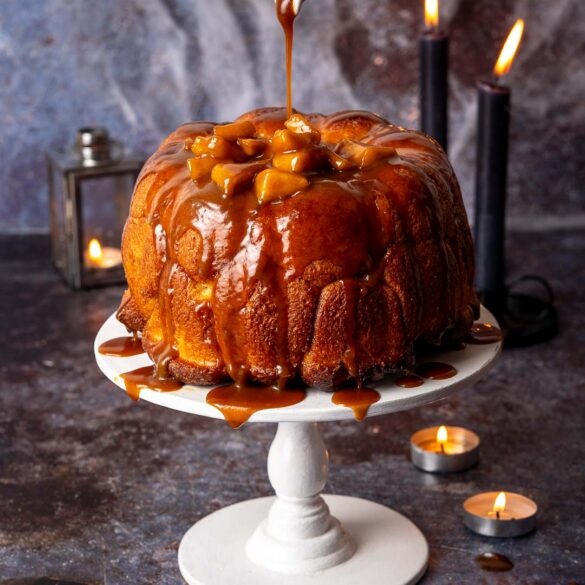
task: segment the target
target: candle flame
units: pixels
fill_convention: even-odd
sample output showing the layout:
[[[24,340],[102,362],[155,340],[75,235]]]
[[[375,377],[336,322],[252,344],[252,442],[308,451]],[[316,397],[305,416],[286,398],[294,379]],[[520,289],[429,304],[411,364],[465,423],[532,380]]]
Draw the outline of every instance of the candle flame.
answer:
[[[512,64],[522,38],[524,29],[524,19],[518,19],[512,28],[503,46],[493,71],[496,76],[500,77],[506,74],[510,71]]]
[[[493,512],[495,513],[502,512],[505,510],[506,504],[506,495],[503,491],[499,493],[495,499],[493,506]]]
[[[93,261],[99,261],[102,257],[103,253],[102,252],[102,247],[98,239],[94,238],[90,240],[88,248],[88,254],[89,258]]]
[[[442,444],[446,443],[448,439],[448,435],[447,428],[443,425],[441,426],[440,426],[437,432],[436,439],[438,443],[442,445]]]
[[[436,29],[439,24],[439,11],[438,0],[425,0],[425,24],[426,28],[431,29]]]

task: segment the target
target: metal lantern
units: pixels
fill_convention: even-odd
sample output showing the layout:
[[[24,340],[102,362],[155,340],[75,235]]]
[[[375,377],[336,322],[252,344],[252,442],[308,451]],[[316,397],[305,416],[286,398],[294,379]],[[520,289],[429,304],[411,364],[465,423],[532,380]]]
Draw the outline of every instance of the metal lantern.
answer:
[[[118,141],[111,140],[106,129],[98,127],[89,127],[78,130],[75,147],[68,151],[55,151],[47,154],[53,259],[55,265],[72,288],[83,288],[124,282],[121,252],[121,236],[129,208],[134,184],[144,161],[127,155]]]

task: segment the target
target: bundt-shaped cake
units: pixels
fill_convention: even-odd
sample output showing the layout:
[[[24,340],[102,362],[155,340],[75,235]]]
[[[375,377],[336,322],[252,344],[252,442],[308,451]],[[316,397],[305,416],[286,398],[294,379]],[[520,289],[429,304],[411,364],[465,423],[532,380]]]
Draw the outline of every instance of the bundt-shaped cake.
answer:
[[[352,111],[327,116],[294,114],[287,120],[284,108],[254,110],[230,124],[194,123],[181,126],[166,139],[145,166],[137,182],[123,238],[123,255],[128,287],[117,316],[130,329],[142,332],[143,346],[160,370],[186,383],[215,384],[229,379],[283,386],[294,381],[325,389],[351,380],[358,381],[413,367],[416,342],[438,343],[445,335],[461,339],[471,327],[478,304],[473,288],[473,252],[471,236],[457,180],[443,150],[432,139],[420,133],[399,128],[368,112]]]

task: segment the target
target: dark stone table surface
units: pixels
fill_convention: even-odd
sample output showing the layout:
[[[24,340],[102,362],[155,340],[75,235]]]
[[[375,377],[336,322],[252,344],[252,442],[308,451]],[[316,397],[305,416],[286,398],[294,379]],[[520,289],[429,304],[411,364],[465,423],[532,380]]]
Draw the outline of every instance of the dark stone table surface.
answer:
[[[265,469],[267,451],[275,429],[271,424],[253,424],[232,432],[226,424],[131,401],[102,376],[95,363],[91,344],[99,327],[117,305],[121,288],[70,292],[49,266],[48,240],[43,237],[0,238],[0,572],[0,584],[32,584],[44,576],[65,581],[107,585],[182,584],[177,565],[177,548],[182,535],[196,520],[226,505],[271,493]],[[323,424],[332,462],[327,492],[356,495],[388,505],[411,518],[422,530],[430,542],[431,560],[423,584],[509,584],[544,585],[585,583],[585,293],[585,232],[512,234],[508,240],[510,276],[533,272],[548,278],[555,288],[563,332],[549,344],[505,352],[490,376],[473,388],[435,405],[365,421]],[[541,509],[538,530],[529,536],[508,540],[488,539],[469,532],[462,524],[462,502],[474,492],[501,489],[521,492],[535,499]],[[467,472],[443,476],[428,475],[413,468],[407,457],[409,438],[416,429],[436,423],[460,424],[475,430],[483,440],[480,466]],[[488,550],[508,555],[516,566],[508,573],[484,573],[474,564],[474,557]]]

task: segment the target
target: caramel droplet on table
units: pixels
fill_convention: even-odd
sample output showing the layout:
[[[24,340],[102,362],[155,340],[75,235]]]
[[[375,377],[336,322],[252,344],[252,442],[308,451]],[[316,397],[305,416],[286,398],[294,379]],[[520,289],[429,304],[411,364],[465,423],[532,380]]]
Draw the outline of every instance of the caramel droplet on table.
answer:
[[[480,345],[496,343],[502,341],[502,335],[501,330],[497,327],[488,323],[474,323],[466,339],[467,343],[474,345]]]
[[[457,369],[450,365],[440,362],[428,362],[420,365],[416,368],[416,373],[425,378],[433,380],[441,380],[453,377],[457,374]]]
[[[128,357],[138,355],[144,353],[141,340],[139,337],[129,336],[124,337],[119,337],[111,339],[101,344],[98,348],[98,352],[104,355],[116,357]]]
[[[375,403],[380,399],[380,395],[376,390],[365,388],[348,388],[335,391],[332,397],[332,403],[353,409],[355,420],[362,421],[365,417],[370,406]]]
[[[247,422],[251,415],[261,410],[287,407],[301,402],[307,396],[303,389],[280,389],[270,386],[241,385],[233,383],[229,385],[220,386],[211,390],[206,397],[206,402],[219,410],[223,415],[227,423],[234,429]]]
[[[180,382],[172,377],[164,377],[157,376],[153,365],[149,365],[120,375],[124,381],[127,393],[134,400],[138,400],[141,388],[148,388],[160,392],[167,392],[179,390],[184,385]]]
[[[424,380],[419,376],[415,374],[407,374],[400,376],[395,379],[395,384],[401,387],[406,388],[411,388],[418,387],[424,384]]]
[[[475,558],[475,562],[482,570],[494,572],[499,572],[510,571],[514,566],[512,561],[507,557],[498,553],[483,553]]]

